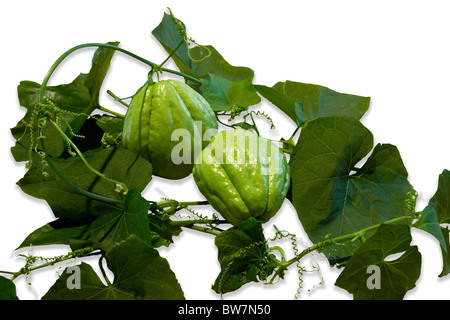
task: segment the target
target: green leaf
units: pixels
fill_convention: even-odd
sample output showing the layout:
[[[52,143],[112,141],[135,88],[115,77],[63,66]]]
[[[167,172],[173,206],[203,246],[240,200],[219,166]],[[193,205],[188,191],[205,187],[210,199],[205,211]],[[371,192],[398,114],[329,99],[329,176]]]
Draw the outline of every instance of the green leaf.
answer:
[[[360,119],[368,109],[370,104],[370,98],[355,95],[340,93],[323,86],[311,84],[289,81],[275,83],[274,87],[269,87],[262,85],[255,85],[258,92],[292,119],[298,126],[302,126],[307,122],[321,117],[332,116],[351,116]]]
[[[335,285],[344,289],[353,294],[354,300],[399,300],[403,298],[407,292],[413,288],[420,275],[421,267],[421,255],[416,246],[410,246],[411,240],[410,228],[405,225],[381,225],[375,234],[362,244],[347,263],[345,268],[336,281]],[[404,252],[399,258],[392,261],[387,258],[391,255]]]
[[[218,249],[218,259],[221,267],[221,271],[212,287],[215,292],[222,294],[236,290],[245,284],[252,281],[258,282],[261,272],[265,274],[261,276],[267,276],[271,274],[273,270],[272,266],[265,260],[265,256],[266,244],[261,223],[256,221],[253,217],[238,225],[223,231],[220,235],[216,236],[215,243]]]
[[[438,188],[436,192],[432,197],[414,226],[431,234],[439,241],[443,257],[444,266],[440,277],[447,275],[450,271],[449,267],[450,263],[450,252],[448,244],[449,240],[448,235],[448,230],[442,227],[441,224],[445,224],[450,222],[450,171],[444,170],[439,176]]]
[[[197,57],[201,56],[200,52],[204,52],[205,49],[211,53],[208,57],[200,60],[191,60],[192,64],[191,67],[197,77],[202,79],[207,77],[208,73],[211,73],[234,82],[245,81],[250,78],[253,79],[254,75],[254,71],[248,67],[238,66],[234,66],[227,62],[223,56],[211,45],[204,46],[196,46],[191,49],[191,57]]]
[[[73,250],[87,247],[100,248],[107,252],[118,243],[126,239],[133,234],[149,245],[152,245],[152,235],[147,217],[149,208],[149,203],[140,194],[139,190],[135,189],[128,192],[125,199],[124,207],[122,210],[111,208],[110,211],[99,214],[97,218],[84,224],[74,223],[73,221],[61,219],[57,220],[38,229],[31,233],[22,243],[19,248],[31,246],[37,246],[55,244],[69,244]]]
[[[447,227],[442,227],[441,225],[441,231],[443,236],[445,240],[445,247],[441,246],[441,251],[443,259],[443,266],[442,271],[439,277],[443,277],[449,274],[450,272],[450,256],[448,248],[449,248],[450,248],[449,235],[449,228]],[[447,248],[447,250],[444,250],[444,248]]]
[[[151,237],[151,243],[153,247],[168,246],[173,243],[172,236],[177,236],[181,233],[182,229],[181,227],[175,227],[169,225],[168,221],[163,221],[160,216],[154,215],[150,214],[152,215],[148,215],[149,225],[150,223]]]
[[[202,82],[201,94],[209,103],[214,111],[231,111],[233,106],[238,106],[247,109],[249,106],[260,103],[260,98],[252,84],[252,76],[238,82],[235,82],[214,74],[208,72],[208,76],[203,79]]]
[[[90,265],[83,263],[79,265],[80,285],[80,289],[74,288],[70,289],[67,284],[71,281],[72,273],[64,272],[62,275],[42,298],[44,300],[179,300],[184,299],[184,295],[180,285],[170,267],[166,259],[162,258],[157,251],[146,244],[136,237],[132,235],[126,240],[118,244],[106,254],[106,259],[108,267],[114,275],[114,280],[112,284],[104,285]]]
[[[209,72],[231,81],[238,81],[253,77],[254,73],[250,68],[244,67],[236,67],[229,64],[214,47],[207,45],[196,46],[190,49],[185,39],[186,31],[186,27],[184,23],[177,19],[178,25],[171,15],[164,13],[162,21],[152,32],[153,36],[157,39],[169,54],[173,52],[179,44],[180,46],[172,57],[180,71],[187,74],[199,78],[205,78]],[[205,59],[206,53],[208,53],[208,57]]]
[[[428,210],[432,211],[435,215],[436,220],[438,224],[450,223],[450,170],[444,170],[439,176],[438,187],[436,192],[430,200],[428,205],[424,211]],[[419,220],[414,226],[419,226],[426,221]]]
[[[1,276],[0,277],[0,300],[19,300],[16,294],[16,288],[14,283],[10,280]]]
[[[18,184],[24,192],[34,197],[47,201],[56,217],[61,217],[76,221],[90,219],[92,215],[98,215],[103,211],[110,212],[110,206],[91,199],[78,193],[58,176],[53,171],[46,163],[36,159],[30,169],[23,178],[19,180]],[[137,188],[142,191],[150,181],[152,176],[152,167],[150,163],[127,149],[119,147],[110,147],[112,148],[90,150],[84,153],[86,161],[97,170],[111,179],[125,183],[130,190]],[[114,199],[120,199],[120,195],[115,191],[116,187],[113,183],[100,178],[86,167],[79,156],[65,159],[61,158],[53,159],[55,166],[67,179],[79,187],[97,194]]]
[[[201,87],[197,82],[187,81],[205,97],[215,111],[229,111],[234,104],[244,108],[259,103],[260,99],[252,83],[254,77],[254,73],[252,69],[245,67],[239,67],[229,64],[217,50],[213,46],[207,45],[198,45],[190,48],[187,43],[186,26],[180,20],[175,20],[170,14],[164,14],[163,20],[152,32],[153,36],[158,40],[166,51],[170,54],[178,47],[177,51],[171,57],[181,72],[201,80]]]
[[[54,102],[59,108],[63,110],[64,118],[62,125],[63,130],[68,130],[68,123],[75,134],[81,127],[86,119],[99,105],[99,95],[102,84],[110,65],[110,61],[116,51],[108,48],[99,48],[94,54],[90,71],[86,74],[82,73],[70,83],[56,86],[48,86],[46,89],[46,96]],[[19,104],[27,109],[27,113],[11,131],[16,140],[16,146],[12,149],[23,146],[26,150],[36,141],[31,141],[37,138],[37,130],[38,126],[35,107],[39,102],[39,98],[41,89],[41,85],[37,83],[29,81],[22,81],[18,87]],[[43,133],[46,137],[46,148],[48,153],[56,158],[61,155],[65,149],[65,144],[62,138],[56,130],[52,126],[48,126],[43,129]],[[118,46],[119,42],[112,42],[111,44]],[[23,161],[28,159],[16,159],[16,161]]]
[[[301,133],[293,156],[290,162],[292,185],[292,203],[304,228],[312,242],[319,242],[329,235],[335,237],[356,232],[365,228],[406,214],[404,203],[409,193],[414,191],[407,179],[407,172],[396,147],[388,144],[377,144],[361,169],[355,166],[369,153],[373,146],[373,135],[357,119],[350,117],[322,117],[307,123]],[[327,253],[331,258],[343,258],[352,254],[357,244]]]
[[[291,99],[287,96],[281,92],[280,92],[273,88],[262,85],[254,85],[257,92],[277,107],[296,123],[299,127],[305,122],[301,118],[303,111],[302,112],[303,107],[301,103],[297,104],[297,106],[293,104]]]
[[[178,26],[175,22],[171,15],[165,13],[161,22],[152,32],[153,36],[159,41],[165,50],[169,53],[171,53],[179,46],[176,52],[172,56],[172,58],[179,69],[182,72],[195,77],[195,72],[193,72],[192,62],[189,56],[188,50],[189,50],[187,43],[184,39],[184,36],[180,33],[179,27],[185,30],[185,25],[179,20],[180,25]]]

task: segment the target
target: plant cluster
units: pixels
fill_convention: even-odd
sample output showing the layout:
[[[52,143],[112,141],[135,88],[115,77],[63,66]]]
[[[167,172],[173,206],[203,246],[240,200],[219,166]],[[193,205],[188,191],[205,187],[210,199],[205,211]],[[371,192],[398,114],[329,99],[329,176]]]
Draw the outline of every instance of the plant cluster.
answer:
[[[220,296],[239,289],[249,282],[275,283],[283,278],[288,267],[298,268],[300,291],[303,273],[302,258],[313,252],[324,254],[331,266],[337,265],[341,271],[335,285],[348,291],[356,299],[402,299],[415,285],[421,273],[421,253],[412,243],[411,228],[417,228],[432,234],[440,243],[443,264],[440,278],[450,273],[449,237],[450,205],[450,171],[444,169],[439,177],[438,189],[423,211],[416,211],[417,193],[408,180],[408,174],[397,148],[390,144],[374,144],[372,134],[360,121],[369,107],[371,98],[337,92],[323,86],[293,81],[278,82],[272,87],[254,83],[254,70],[230,65],[213,46],[197,44],[187,33],[185,25],[169,11],[152,33],[169,55],[159,65],[120,47],[118,42],[81,44],[67,51],[52,65],[41,84],[23,80],[18,87],[19,103],[28,111],[11,131],[17,143],[10,149],[16,162],[26,162],[27,173],[17,182],[24,193],[46,201],[55,216],[54,220],[31,233],[17,248],[64,244],[71,248],[67,255],[51,258],[25,256],[25,266],[17,271],[0,271],[0,299],[17,299],[14,279],[60,262],[98,255],[102,275],[97,274],[87,262],[78,263],[79,286],[69,286],[74,274],[65,271],[41,299],[185,299],[183,289],[166,259],[160,256],[158,248],[170,245],[185,228],[207,233],[214,237],[221,270],[211,288]],[[99,105],[99,95],[112,58],[117,53],[128,55],[149,66],[148,80],[129,98],[119,98],[111,90],[106,91],[128,110],[124,115]],[[142,194],[154,175],[176,180],[191,175],[206,199],[182,202],[170,198],[159,201],[145,199]],[[193,135],[205,135],[199,125],[220,131],[191,156],[201,160],[214,159],[209,163],[194,163],[179,170],[173,162],[173,151],[177,143],[170,145],[172,131],[183,128]],[[266,239],[263,229],[285,200],[291,203],[312,245],[300,251],[295,234],[276,229],[274,238]],[[89,73],[82,73],[70,83],[53,86],[47,84],[53,72],[67,56],[85,47],[97,47]],[[263,98],[287,115],[297,128],[288,139],[274,141],[260,135],[255,118],[262,117],[274,125],[270,115],[257,109]],[[239,149],[256,164],[216,164],[219,135],[230,132],[275,146],[269,151],[262,147],[256,151],[235,145],[221,149],[225,157]],[[290,258],[276,242],[284,237],[292,241],[294,256]],[[210,205],[218,212],[211,217],[200,213],[197,207]],[[162,73],[182,78],[183,82],[158,80]],[[178,71],[163,67],[169,59],[173,59]],[[278,166],[275,173],[266,173],[275,158]],[[115,275],[113,280],[108,279],[104,265]],[[394,260],[385,259],[395,253],[403,254]],[[370,271],[377,276],[368,281]],[[179,215],[184,210],[189,216]]]

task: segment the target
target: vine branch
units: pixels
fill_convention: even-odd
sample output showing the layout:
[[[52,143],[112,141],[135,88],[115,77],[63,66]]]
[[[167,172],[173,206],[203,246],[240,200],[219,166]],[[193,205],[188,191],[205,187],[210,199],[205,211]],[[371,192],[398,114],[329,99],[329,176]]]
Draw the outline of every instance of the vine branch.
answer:
[[[382,223],[374,225],[352,233],[337,237],[333,238],[327,236],[321,241],[316,243],[305,249],[293,258],[285,262],[280,264],[280,268],[286,269],[292,264],[297,262],[305,256],[313,251],[322,250],[332,245],[341,245],[348,242],[354,242],[361,238],[370,231],[378,229],[382,224],[391,224],[411,221],[416,218],[415,214],[411,215],[408,215],[392,219]]]

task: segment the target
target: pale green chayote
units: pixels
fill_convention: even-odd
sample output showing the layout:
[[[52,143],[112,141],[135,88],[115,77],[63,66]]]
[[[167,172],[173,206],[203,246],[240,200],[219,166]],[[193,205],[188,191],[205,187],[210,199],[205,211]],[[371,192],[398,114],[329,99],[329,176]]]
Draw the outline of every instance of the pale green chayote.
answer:
[[[209,104],[200,94],[186,84],[175,80],[164,80],[148,84],[132,99],[125,117],[122,136],[123,146],[135,152],[152,163],[154,175],[170,179],[180,179],[189,175],[192,171],[194,160],[199,150],[193,146],[200,141],[201,146],[200,150],[207,145],[210,141],[203,141],[203,134],[210,129],[217,129],[218,125],[216,117]],[[172,153],[180,142],[180,137],[173,138],[172,134],[178,129],[184,129],[191,139],[189,144],[190,160],[183,163],[174,163]]]
[[[214,208],[229,222],[234,225],[238,224],[252,217],[264,223],[274,216],[279,210],[284,201],[290,185],[290,170],[284,154],[277,146],[270,141],[249,131],[241,129],[222,130],[213,137],[210,144],[198,155],[193,170],[194,179],[200,191]]]

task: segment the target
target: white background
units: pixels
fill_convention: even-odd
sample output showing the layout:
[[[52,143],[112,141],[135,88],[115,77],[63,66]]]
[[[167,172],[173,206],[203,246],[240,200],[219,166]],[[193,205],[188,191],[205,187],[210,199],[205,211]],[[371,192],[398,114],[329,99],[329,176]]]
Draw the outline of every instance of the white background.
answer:
[[[422,209],[436,190],[438,176],[445,168],[450,169],[449,127],[450,109],[450,49],[449,45],[450,25],[448,1],[383,1],[282,1],[133,1],[1,1],[0,8],[2,114],[0,118],[1,188],[2,209],[0,215],[0,270],[16,271],[23,265],[23,259],[16,256],[29,250],[13,251],[28,234],[54,218],[46,203],[25,195],[16,184],[26,171],[23,164],[15,164],[9,150],[14,142],[9,130],[24,116],[24,109],[18,106],[16,87],[22,79],[41,82],[52,63],[66,50],[81,43],[94,42],[121,41],[122,47],[155,62],[161,62],[166,55],[151,34],[168,6],[187,26],[189,35],[202,44],[211,44],[233,65],[251,67],[255,72],[255,83],[272,86],[278,81],[290,80],[324,85],[336,91],[372,97],[371,108],[361,121],[374,133],[375,142],[392,143],[398,147],[410,175],[410,181],[419,193],[418,209]],[[220,299],[210,288],[219,270],[213,237],[187,230],[167,249],[160,250],[162,256],[166,257],[180,282],[188,299]],[[416,288],[408,293],[404,299],[450,299],[450,278],[437,279],[442,267],[440,248],[434,238],[414,230],[413,241],[422,253],[422,273]],[[120,96],[129,96],[144,82],[148,68],[117,52],[103,89],[110,89]],[[224,295],[224,299],[292,299],[298,286],[297,269],[292,267],[277,285],[250,284],[233,294]],[[333,286],[339,271],[329,267],[324,259],[316,256],[325,283],[308,294],[308,289],[322,280],[317,273],[306,273],[302,299],[352,299],[348,292]],[[159,200],[161,196],[184,200],[202,200],[191,177],[170,183],[155,177],[144,196],[151,200]],[[38,299],[47,291],[62,269],[54,268],[34,273],[29,280],[22,278],[15,281],[20,299]],[[64,62],[51,79],[50,84],[70,83],[80,72],[89,71],[93,49],[87,49],[71,56]],[[296,234],[303,242],[307,240],[290,203],[286,202],[278,216],[264,226],[267,237],[273,236],[273,225]],[[271,132],[265,122],[260,122],[265,134],[273,138],[288,138],[294,129],[290,121],[263,101],[261,105],[274,119],[277,130]],[[68,251],[64,245],[50,249],[34,248],[33,254],[51,257]],[[124,113],[123,108],[102,94],[100,104]],[[288,241],[279,242],[290,254]],[[304,265],[311,270],[309,260]]]

